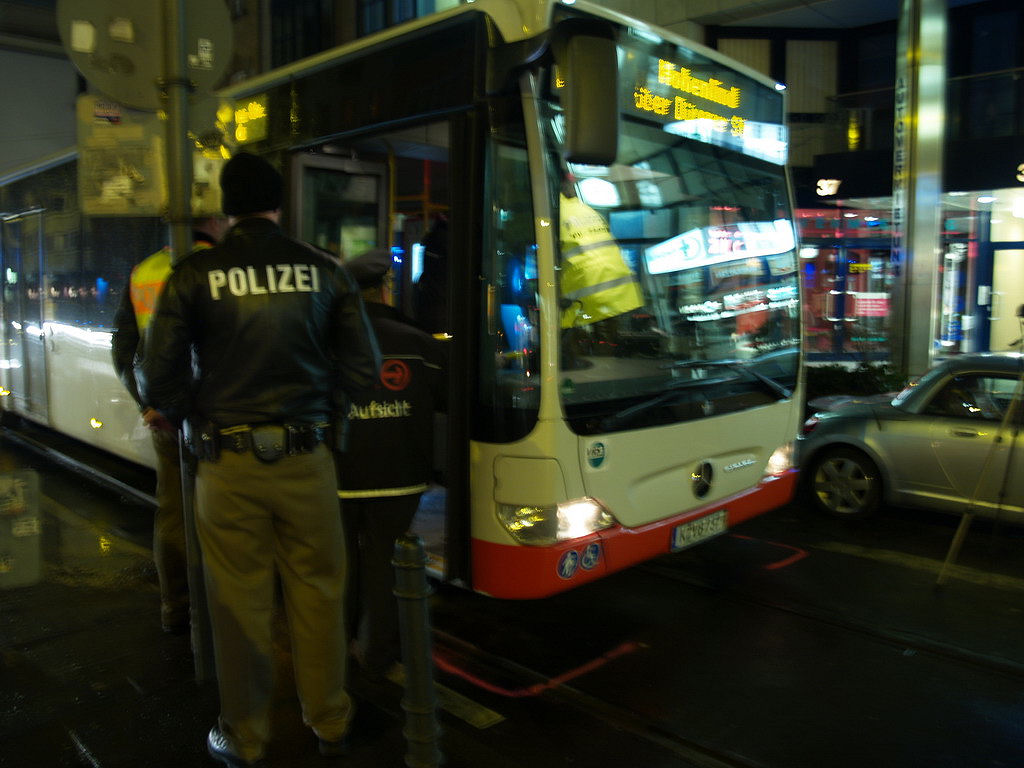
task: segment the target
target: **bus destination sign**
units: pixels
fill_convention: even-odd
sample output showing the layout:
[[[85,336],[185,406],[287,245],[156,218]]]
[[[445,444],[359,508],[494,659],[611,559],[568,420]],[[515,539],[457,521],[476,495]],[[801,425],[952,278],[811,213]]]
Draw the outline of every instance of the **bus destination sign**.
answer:
[[[683,65],[664,56],[665,47],[652,54],[636,48],[627,48],[623,60],[621,97],[624,113],[659,122],[665,131],[706,143],[730,148],[780,165],[786,162],[788,139],[783,119],[782,96],[773,88],[692,51],[687,54],[688,62]]]

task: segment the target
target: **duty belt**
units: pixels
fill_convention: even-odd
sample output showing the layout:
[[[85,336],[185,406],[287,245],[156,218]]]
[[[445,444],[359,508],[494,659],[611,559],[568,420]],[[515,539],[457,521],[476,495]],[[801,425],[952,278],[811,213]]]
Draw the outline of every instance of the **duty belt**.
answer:
[[[286,455],[290,456],[313,452],[319,444],[330,440],[331,430],[330,425],[325,423],[275,424],[240,425],[220,430],[212,434],[204,434],[202,438],[211,440],[215,445],[215,455],[224,450],[240,453],[252,452],[259,459],[266,462],[272,462]]]

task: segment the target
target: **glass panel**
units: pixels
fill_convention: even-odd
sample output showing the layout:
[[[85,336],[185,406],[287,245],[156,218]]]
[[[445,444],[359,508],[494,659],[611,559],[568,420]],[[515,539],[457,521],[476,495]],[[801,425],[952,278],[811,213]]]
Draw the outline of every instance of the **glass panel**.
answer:
[[[856,354],[862,359],[874,359],[887,356],[889,349],[891,293],[895,280],[892,269],[889,249],[848,248],[846,252],[846,299],[844,303],[844,327],[843,351]]]
[[[988,347],[991,351],[1021,351],[1022,324],[1017,312],[1022,303],[1024,295],[1024,250],[1014,249],[998,249],[994,251],[993,264]]]
[[[1018,383],[1017,379],[1006,377],[992,377],[977,375],[963,375],[952,378],[937,394],[923,411],[928,414],[948,417],[992,421],[1001,421],[1014,396]]]
[[[332,168],[308,167],[304,171],[301,232],[304,239],[347,260],[382,245],[378,240],[380,221],[383,177],[378,174],[349,173]]]
[[[5,359],[3,363],[4,373],[4,384],[18,396],[26,390],[22,367],[24,352],[22,340],[22,293],[20,223],[4,221],[0,232],[3,260],[3,291]]]
[[[841,289],[842,279],[838,274],[837,265],[839,250],[833,247],[802,246],[801,250],[805,331],[808,351],[815,353],[833,353],[836,347],[837,325],[841,323],[841,309],[839,302],[844,294]]]
[[[675,422],[763,405],[787,396],[796,383],[800,330],[795,237],[784,168],[786,141],[781,125],[781,103],[774,92],[690,51],[631,40],[619,55],[628,71],[629,98],[623,97],[617,162],[608,167],[567,165],[561,152],[562,118],[555,79],[541,111],[552,170],[552,202],[559,211],[560,254],[557,268],[562,330],[560,392],[571,427],[581,435]],[[655,94],[667,84],[699,90],[715,106],[696,114],[684,100],[674,121],[663,117],[673,100]]]
[[[488,160],[488,186],[491,198],[485,210],[488,217],[485,235],[480,304],[481,309],[478,402],[483,411],[475,426],[474,438],[507,442],[524,436],[533,427],[539,402],[539,378],[537,374],[540,349],[537,289],[536,245],[533,226],[533,209],[526,149],[520,145],[495,141],[490,146]]]
[[[48,320],[98,329],[111,329],[122,291],[126,289],[131,269],[137,263],[161,248],[167,240],[167,226],[156,218],[130,218],[92,217],[85,220],[86,248],[75,251],[67,245],[78,236],[76,229],[78,218],[76,214],[72,216],[47,216],[47,239],[55,247],[53,252],[47,249],[46,280],[50,300],[47,307]]]

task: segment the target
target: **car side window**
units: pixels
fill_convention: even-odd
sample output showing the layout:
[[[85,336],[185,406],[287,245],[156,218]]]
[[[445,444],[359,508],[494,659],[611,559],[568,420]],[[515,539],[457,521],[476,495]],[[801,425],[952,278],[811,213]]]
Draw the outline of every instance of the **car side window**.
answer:
[[[952,378],[936,394],[924,411],[928,414],[956,418],[995,421],[1001,420],[1013,394],[1016,380],[997,376],[963,375]]]
[[[964,385],[964,377],[955,377],[946,383],[935,395],[925,410],[927,414],[957,418],[976,418],[971,409],[973,403]]]
[[[994,416],[988,417],[1000,421],[1004,416],[1012,401],[1018,388],[1019,380],[1015,377],[993,377],[980,377],[979,382],[979,403],[987,412],[991,412]]]

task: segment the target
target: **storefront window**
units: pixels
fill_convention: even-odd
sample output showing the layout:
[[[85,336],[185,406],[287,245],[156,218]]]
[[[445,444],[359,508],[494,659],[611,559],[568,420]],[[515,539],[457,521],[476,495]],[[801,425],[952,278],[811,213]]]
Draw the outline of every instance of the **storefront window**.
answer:
[[[890,233],[887,213],[881,210],[799,210],[805,332],[809,359],[829,360],[842,359],[861,361],[887,359],[890,355],[891,318],[894,272],[890,260]]]

